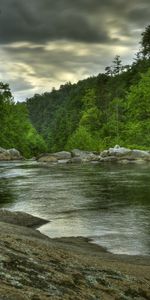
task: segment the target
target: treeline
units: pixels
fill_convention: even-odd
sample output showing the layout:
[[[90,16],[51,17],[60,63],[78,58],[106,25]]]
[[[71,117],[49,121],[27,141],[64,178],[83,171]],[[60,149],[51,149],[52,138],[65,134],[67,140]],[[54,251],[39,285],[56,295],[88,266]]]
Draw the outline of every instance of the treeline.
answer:
[[[141,47],[132,65],[123,65],[119,56],[116,56],[111,66],[107,66],[103,74],[80,81],[76,84],[67,83],[61,86],[59,90],[54,89],[49,93],[45,93],[41,95],[37,94],[23,103],[15,103],[8,84],[0,83],[0,147],[7,148],[17,148],[26,157],[34,156],[41,152],[49,151],[70,150],[74,148],[78,148],[86,150],[93,150],[97,151],[119,144],[119,145],[134,148],[145,148],[150,149],[150,26],[147,26],[142,35],[141,42]]]
[[[3,84],[5,83],[0,82],[0,146],[7,149],[11,148],[15,148],[19,150],[23,156],[28,157],[34,156],[41,152],[46,151],[47,148],[44,139],[38,134],[36,130],[31,123],[29,119],[28,111],[25,103],[19,103],[15,104],[8,84]]]
[[[36,94],[26,102],[30,118],[33,125],[46,142],[49,151],[56,151],[64,149],[69,150],[73,148],[78,148],[88,150],[94,150],[98,151],[105,148],[119,144],[123,146],[142,148],[150,148],[150,26],[148,26],[142,34],[141,43],[141,48],[136,57],[132,65],[123,65],[119,56],[116,56],[111,66],[107,66],[104,74],[100,74],[96,77],[92,77],[85,80],[80,81],[76,84],[67,83],[58,90],[53,89],[51,93],[45,93],[41,95]]]

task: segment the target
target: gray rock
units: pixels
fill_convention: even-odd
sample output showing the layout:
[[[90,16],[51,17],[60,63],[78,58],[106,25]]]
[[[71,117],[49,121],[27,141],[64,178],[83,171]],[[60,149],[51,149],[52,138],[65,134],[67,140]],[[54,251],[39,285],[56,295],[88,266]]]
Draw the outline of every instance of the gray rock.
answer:
[[[51,163],[56,162],[59,160],[56,158],[56,157],[50,154],[42,154],[44,155],[39,158],[38,159],[39,162],[53,162]]]
[[[23,159],[23,158],[20,153],[19,151],[14,148],[10,149],[5,149],[0,147],[0,161],[1,161],[5,160],[3,161],[15,160],[19,160]]]
[[[59,162],[57,163],[61,164],[65,164],[70,162],[70,159],[62,159],[57,161]]]
[[[0,209],[0,221],[2,222],[9,223],[21,226],[31,227],[32,228],[36,228],[42,225],[47,223],[48,221],[44,219],[39,218],[31,215],[27,213],[14,211],[13,212],[8,210],[2,209]]]
[[[109,148],[108,150],[105,150],[101,153],[100,158],[101,163],[103,161],[115,161],[115,160],[119,162],[126,163],[133,162],[135,161],[140,163],[144,161],[150,161],[150,155],[149,151],[137,150],[133,150],[123,147],[121,147],[117,145],[113,148]]]
[[[3,153],[7,150],[1,147],[0,148],[0,153]]]
[[[108,153],[108,155],[112,156],[123,157],[129,154],[130,154],[131,150],[127,148],[118,146],[117,144],[114,148],[109,148]]]
[[[84,162],[95,161],[99,160],[99,155],[97,155],[92,152],[88,151],[84,151],[77,149],[73,149],[71,152],[73,158],[77,157],[79,158]]]
[[[51,154],[59,160],[70,159],[71,157],[71,153],[66,151],[61,151],[59,152],[58,152]]]
[[[138,150],[134,149],[136,150],[131,150],[130,153],[129,152],[127,156],[126,154],[126,158],[130,160],[137,160],[141,159],[146,160],[150,160],[150,153],[149,155],[148,151]]]
[[[1,152],[0,155],[0,161],[7,161],[11,160],[11,156],[6,150],[5,152]]]
[[[82,163],[82,159],[79,157],[74,157],[68,162],[73,163]]]
[[[118,158],[115,156],[108,156],[106,157],[101,157],[100,162],[114,162],[118,161]]]

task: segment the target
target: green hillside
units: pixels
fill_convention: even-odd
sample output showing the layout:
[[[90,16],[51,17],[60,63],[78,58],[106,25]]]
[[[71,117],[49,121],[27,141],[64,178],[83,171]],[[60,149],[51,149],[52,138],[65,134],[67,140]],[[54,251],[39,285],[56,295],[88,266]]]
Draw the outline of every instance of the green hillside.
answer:
[[[74,148],[78,148],[86,150],[93,150],[97,151],[118,144],[122,146],[150,149],[150,26],[148,26],[143,33],[141,39],[141,46],[136,58],[131,65],[123,65],[119,56],[116,56],[111,66],[107,66],[105,73],[80,81],[76,84],[67,83],[61,86],[58,91],[54,89],[50,92],[45,93],[41,95],[37,94],[23,103],[19,103],[15,104],[8,84],[0,83],[0,147],[7,148],[16,148],[21,151],[22,155],[29,157],[45,151],[49,151],[70,150]]]
[[[67,83],[58,90],[53,89],[52,93],[45,93],[41,95],[37,95],[27,100],[27,105],[31,121],[36,130],[43,136],[48,146],[49,151],[56,151],[64,149],[69,150],[73,148],[78,148],[86,150],[94,150],[98,151],[113,145],[118,144],[125,146],[144,148],[150,148],[150,55],[150,26],[148,26],[142,35],[141,42],[141,48],[137,54],[135,59],[132,65],[123,66],[119,56],[115,56],[112,66],[106,66],[106,73],[80,81],[76,84]]]

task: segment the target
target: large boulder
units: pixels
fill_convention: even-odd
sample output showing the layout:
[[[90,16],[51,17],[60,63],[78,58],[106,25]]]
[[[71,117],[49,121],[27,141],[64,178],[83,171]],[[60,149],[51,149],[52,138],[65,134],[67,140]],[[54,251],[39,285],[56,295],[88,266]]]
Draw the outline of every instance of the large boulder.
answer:
[[[107,150],[105,150],[101,153],[100,158],[101,156],[100,161],[123,161],[127,162],[136,161],[146,161],[144,160],[150,161],[150,155],[149,151],[138,150],[136,149],[132,150],[128,148],[118,146],[117,144],[114,148],[110,148]]]
[[[134,149],[136,150],[131,150],[130,153],[129,152],[126,156],[126,159],[131,160],[146,160],[150,161],[150,153],[147,151],[140,150]]]
[[[0,161],[6,161],[15,160],[19,160],[23,159],[23,158],[20,153],[19,151],[14,148],[10,149],[5,149],[0,147]]]
[[[72,159],[71,158],[71,153],[66,151],[59,151],[61,152],[51,153],[45,153],[40,155],[37,159],[39,162],[53,162],[51,163],[56,162],[64,163],[66,162],[67,164],[68,160]]]
[[[58,152],[51,154],[59,160],[66,160],[71,158],[71,153],[66,151],[61,151],[59,152]]]
[[[14,148],[12,148],[6,151],[10,154],[12,160],[13,159],[21,159],[22,158],[20,152]]]
[[[129,154],[131,151],[130,149],[123,147],[119,147],[121,146],[117,145],[113,148],[109,148],[108,150],[104,150],[101,154],[101,157],[114,156],[119,157],[117,158],[122,157],[123,157]]]
[[[11,156],[7,150],[1,147],[0,148],[0,161],[7,161],[11,160]]]

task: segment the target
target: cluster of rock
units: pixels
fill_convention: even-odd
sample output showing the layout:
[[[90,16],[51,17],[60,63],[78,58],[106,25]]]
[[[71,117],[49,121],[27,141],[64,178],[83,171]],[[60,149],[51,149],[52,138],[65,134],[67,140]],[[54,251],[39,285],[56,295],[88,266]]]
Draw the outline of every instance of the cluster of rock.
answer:
[[[117,144],[114,148],[109,148],[108,150],[104,150],[100,155],[100,161],[103,162],[122,162],[126,163],[131,162],[137,162],[150,161],[150,151],[147,151],[135,149],[132,150],[128,148],[118,146]]]
[[[70,152],[65,151],[61,151],[56,153],[48,153],[42,154],[36,159],[40,162],[55,163],[74,163],[95,162],[120,162],[124,163],[133,162],[137,162],[150,161],[150,151],[137,150],[133,150],[123,147],[117,145],[113,148],[110,148],[99,153],[88,151],[84,151],[77,149],[75,149]]]
[[[22,160],[23,158],[18,150],[14,149],[15,148],[9,149],[5,149],[0,147],[0,161],[4,161],[17,160]]]

